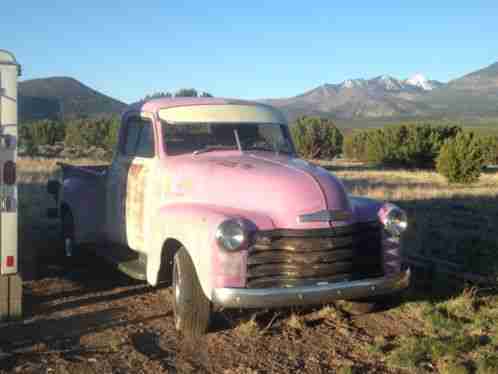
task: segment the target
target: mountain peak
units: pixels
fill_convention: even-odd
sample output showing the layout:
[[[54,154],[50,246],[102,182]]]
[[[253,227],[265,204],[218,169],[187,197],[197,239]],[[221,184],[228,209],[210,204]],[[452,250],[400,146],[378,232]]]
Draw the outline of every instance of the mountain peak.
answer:
[[[420,73],[417,73],[405,81],[407,84],[421,88],[424,90],[429,91],[433,89],[434,88],[429,81],[424,75]]]
[[[402,82],[401,82],[397,79],[391,76],[387,75],[382,75],[377,77],[370,80],[370,82],[375,84],[377,86],[388,91],[398,91],[402,89]]]
[[[365,85],[365,80],[363,79],[349,79],[344,81],[339,85],[343,88],[355,88],[364,87]]]

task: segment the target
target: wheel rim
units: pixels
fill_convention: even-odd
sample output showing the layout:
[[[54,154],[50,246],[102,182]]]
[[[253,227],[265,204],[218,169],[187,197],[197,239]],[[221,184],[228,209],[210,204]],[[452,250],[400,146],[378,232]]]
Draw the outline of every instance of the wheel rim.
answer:
[[[70,258],[74,252],[74,230],[73,219],[71,213],[65,212],[62,219],[62,236],[64,245],[65,255]]]
[[[65,253],[67,257],[71,257],[73,253],[73,240],[69,237],[67,237],[64,239]]]
[[[181,274],[178,263],[179,262],[175,261],[173,271],[173,281],[174,303],[174,308],[175,326],[177,330],[180,330],[182,323],[180,310],[182,300],[181,283]]]

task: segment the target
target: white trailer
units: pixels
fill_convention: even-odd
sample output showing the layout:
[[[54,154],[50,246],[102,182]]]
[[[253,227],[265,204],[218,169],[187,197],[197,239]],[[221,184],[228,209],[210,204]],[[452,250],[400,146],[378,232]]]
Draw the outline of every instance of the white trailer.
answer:
[[[18,264],[19,260],[18,249],[17,206],[18,208],[16,173],[17,139],[17,119],[18,115],[17,96],[17,79],[21,72],[20,66],[12,53],[0,49],[0,262],[0,319],[19,318],[22,312],[22,281],[18,271]]]

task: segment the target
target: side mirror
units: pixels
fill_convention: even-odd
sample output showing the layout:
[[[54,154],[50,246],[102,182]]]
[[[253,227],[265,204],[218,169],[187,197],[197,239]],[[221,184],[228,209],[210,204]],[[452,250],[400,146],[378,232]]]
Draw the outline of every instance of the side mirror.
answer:
[[[52,195],[56,201],[58,200],[59,192],[61,187],[61,183],[57,180],[49,180],[47,184],[47,190],[48,194]]]

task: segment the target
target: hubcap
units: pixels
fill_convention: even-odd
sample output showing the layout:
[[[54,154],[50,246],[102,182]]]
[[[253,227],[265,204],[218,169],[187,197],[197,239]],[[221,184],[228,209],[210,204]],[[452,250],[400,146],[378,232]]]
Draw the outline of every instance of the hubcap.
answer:
[[[67,257],[71,257],[73,253],[73,242],[71,238],[65,238],[64,244],[65,246],[65,252]]]

